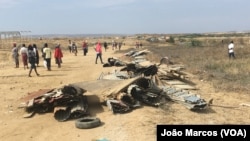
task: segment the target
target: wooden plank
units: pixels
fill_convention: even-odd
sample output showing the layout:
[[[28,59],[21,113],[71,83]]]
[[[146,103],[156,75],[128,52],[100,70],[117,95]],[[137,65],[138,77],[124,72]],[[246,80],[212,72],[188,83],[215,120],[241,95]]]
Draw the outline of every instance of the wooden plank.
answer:
[[[166,81],[167,84],[172,85],[178,85],[179,84],[180,85],[184,85],[185,83],[181,81],[175,80],[171,80],[173,81]]]
[[[34,99],[32,99],[28,101],[27,107],[29,107],[33,106],[34,102]]]
[[[189,85],[173,85],[174,87],[188,90],[195,90],[198,89],[194,87]]]

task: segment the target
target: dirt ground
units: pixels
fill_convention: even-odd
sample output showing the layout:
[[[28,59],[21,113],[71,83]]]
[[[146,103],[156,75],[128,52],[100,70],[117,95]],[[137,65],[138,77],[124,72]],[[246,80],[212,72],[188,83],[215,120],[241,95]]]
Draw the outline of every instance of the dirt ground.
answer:
[[[14,68],[14,63],[10,57],[10,51],[2,50],[0,53],[0,104],[0,139],[3,141],[45,141],[43,140],[52,141],[56,140],[65,141],[90,141],[103,138],[112,141],[156,141],[156,125],[161,124],[246,124],[250,124],[250,107],[246,106],[241,106],[240,104],[250,102],[250,96],[243,93],[227,93],[215,91],[209,82],[199,81],[196,77],[191,78],[198,88],[195,92],[207,101],[213,97],[213,105],[206,110],[198,112],[191,111],[182,105],[174,102],[169,102],[162,108],[157,108],[148,106],[144,106],[129,113],[123,114],[113,114],[107,107],[103,106],[103,111],[96,114],[96,117],[100,118],[102,122],[101,126],[91,129],[76,129],[74,120],[63,122],[59,122],[53,117],[53,113],[37,114],[30,118],[22,118],[26,112],[22,108],[18,108],[21,102],[20,99],[28,95],[28,93],[41,89],[56,88],[72,83],[97,79],[101,72],[109,72],[115,69],[115,67],[103,68],[99,61],[97,65],[95,62],[95,53],[91,48],[87,56],[83,56],[81,49],[76,57],[64,49],[64,54],[62,67],[58,69],[52,59],[52,71],[47,71],[43,66],[40,60],[40,67],[38,67],[39,77],[32,73],[32,78],[28,77],[28,69],[24,70],[21,63],[20,68]],[[110,49],[103,53],[103,61],[107,62],[108,57],[119,57],[123,55],[116,53]],[[8,61],[5,60],[7,56]]]

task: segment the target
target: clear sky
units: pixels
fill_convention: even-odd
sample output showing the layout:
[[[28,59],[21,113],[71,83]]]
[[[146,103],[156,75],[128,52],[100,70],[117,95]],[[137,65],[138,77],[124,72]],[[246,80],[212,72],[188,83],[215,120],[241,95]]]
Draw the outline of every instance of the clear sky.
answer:
[[[0,0],[0,31],[31,31],[32,34],[140,34],[144,33],[155,34],[194,33],[216,32],[239,31],[250,31],[250,0]]]

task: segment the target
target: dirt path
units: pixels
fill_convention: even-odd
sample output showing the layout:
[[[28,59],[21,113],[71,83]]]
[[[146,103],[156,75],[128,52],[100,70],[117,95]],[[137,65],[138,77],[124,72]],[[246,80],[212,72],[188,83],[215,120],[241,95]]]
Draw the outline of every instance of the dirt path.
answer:
[[[90,49],[86,57],[82,55],[82,51],[76,56],[64,51],[63,63],[61,68],[57,68],[52,59],[52,71],[47,71],[41,64],[37,71],[42,75],[37,77],[33,71],[31,79],[28,76],[28,71],[21,68],[15,69],[12,61],[6,62],[0,62],[0,131],[0,139],[6,141],[45,141],[43,140],[52,141],[56,140],[65,141],[81,141],[79,140],[89,141],[100,138],[105,138],[114,141],[123,141],[127,140],[132,141],[152,141],[156,140],[156,125],[159,124],[250,124],[250,107],[238,106],[241,103],[250,101],[249,96],[244,94],[226,93],[215,92],[208,82],[197,82],[200,89],[196,92],[207,100],[213,97],[215,106],[210,109],[203,112],[194,112],[187,109],[183,106],[173,102],[169,102],[162,108],[157,108],[146,106],[135,110],[130,113],[124,114],[119,114],[115,115],[104,106],[103,111],[95,115],[100,118],[103,123],[101,127],[90,129],[79,129],[75,127],[75,121],[58,122],[54,118],[52,113],[48,113],[40,115],[36,114],[33,118],[23,118],[24,110],[18,108],[21,98],[26,96],[30,92],[36,91],[40,89],[49,88],[56,88],[67,84],[84,81],[96,80],[102,72],[109,72],[115,69],[115,67],[103,68],[101,64],[95,64],[95,53],[93,49]],[[114,54],[113,50],[109,50],[103,53],[103,61],[107,62],[108,57],[118,57],[122,54]],[[5,55],[9,56],[9,53],[1,52],[1,55]],[[238,108],[229,108],[225,106],[235,106]]]

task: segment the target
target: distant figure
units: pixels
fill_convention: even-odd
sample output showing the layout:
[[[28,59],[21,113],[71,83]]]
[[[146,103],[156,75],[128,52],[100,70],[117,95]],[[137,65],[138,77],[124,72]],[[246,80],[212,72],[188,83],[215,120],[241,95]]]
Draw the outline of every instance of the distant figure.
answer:
[[[118,45],[119,50],[121,50],[122,42],[119,42]]]
[[[28,48],[28,59],[31,66],[30,67],[29,73],[28,76],[31,77],[31,73],[33,69],[34,69],[37,76],[39,76],[39,75],[36,68],[36,54],[35,53],[32,45],[29,45]]]
[[[46,66],[48,71],[51,71],[51,57],[52,55],[50,47],[49,49],[47,42],[46,44],[45,42],[43,51],[45,55],[46,65],[48,66]]]
[[[115,41],[114,43],[115,49],[117,49],[118,43]]]
[[[138,49],[139,47],[139,42],[136,42],[135,44],[135,48]]]
[[[42,48],[41,47],[41,52],[43,60],[43,64],[46,69],[47,67],[47,63],[45,59],[45,56],[44,49],[47,44],[46,42]]]
[[[15,68],[19,68],[19,55],[18,48],[15,42],[13,45],[12,54],[12,56],[14,60],[15,64]]]
[[[234,50],[234,42],[232,40],[228,46],[228,52],[229,50],[228,54],[229,52],[229,59],[233,58],[234,59],[235,59]]]
[[[116,41],[112,40],[112,50],[114,50],[115,46],[115,42]]]
[[[83,54],[85,57],[88,52],[88,43],[86,39],[83,43],[82,48],[83,50]]]
[[[69,41],[68,48],[70,53],[72,53],[72,43],[70,39]]]
[[[28,49],[27,49],[25,44],[22,44],[22,46],[20,50],[20,53],[22,57],[22,61],[24,66],[24,69],[28,68],[26,69],[30,68],[28,66]]]
[[[59,69],[61,66],[63,54],[61,49],[60,44],[57,44],[55,48],[54,55],[55,61],[58,66]]]
[[[36,60],[35,64],[37,65],[38,68],[39,64],[39,54],[38,49],[36,45],[37,44],[33,44],[33,49],[35,53],[36,57],[35,55],[36,59]]]
[[[76,54],[75,55],[76,57],[78,52],[77,45],[74,43],[76,42],[73,42],[72,47],[72,53]]]
[[[142,42],[139,42],[139,47],[142,48],[143,44],[142,46]]]
[[[104,42],[105,53],[106,51],[108,47],[108,46],[107,42]]]
[[[96,59],[95,63],[97,64],[97,61],[99,57],[101,62],[103,65],[102,56],[102,47],[100,42],[98,40],[98,42],[95,48],[96,54]]]

